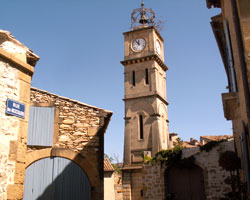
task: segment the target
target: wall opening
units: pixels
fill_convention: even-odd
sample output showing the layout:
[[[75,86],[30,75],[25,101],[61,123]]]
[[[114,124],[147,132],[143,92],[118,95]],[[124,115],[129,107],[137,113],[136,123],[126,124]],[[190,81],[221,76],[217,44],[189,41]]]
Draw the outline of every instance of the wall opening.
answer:
[[[135,86],[135,71],[132,71],[132,85]]]
[[[145,83],[148,84],[149,84],[148,70],[146,67],[145,72]]]
[[[139,137],[141,141],[143,138],[143,116],[141,115],[139,115],[139,125],[140,137]]]

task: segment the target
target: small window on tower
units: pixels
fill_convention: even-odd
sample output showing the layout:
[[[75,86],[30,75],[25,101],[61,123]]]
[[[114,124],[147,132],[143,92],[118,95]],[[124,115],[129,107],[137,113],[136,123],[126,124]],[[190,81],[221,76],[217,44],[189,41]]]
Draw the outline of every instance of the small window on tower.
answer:
[[[132,83],[134,87],[135,85],[135,71],[133,71],[132,74]]]
[[[149,84],[148,69],[146,67],[145,72],[145,80],[146,84]]]
[[[140,140],[144,139],[143,138],[143,116],[141,115],[139,115],[139,124],[140,130],[139,128],[140,134]]]

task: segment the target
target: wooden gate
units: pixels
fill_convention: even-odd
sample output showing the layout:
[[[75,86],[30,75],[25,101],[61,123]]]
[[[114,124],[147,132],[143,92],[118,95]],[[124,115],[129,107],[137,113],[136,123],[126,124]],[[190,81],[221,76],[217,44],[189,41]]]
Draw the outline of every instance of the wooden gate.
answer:
[[[72,199],[77,200],[90,200],[91,188],[88,178],[82,169],[77,165],[71,161],[67,159],[59,157],[55,157],[51,158],[47,158],[43,159],[37,161],[31,165],[26,169],[24,189],[24,195],[23,200],[68,200]]]
[[[206,200],[204,184],[204,179],[202,169],[196,165],[192,164],[194,165],[184,168],[186,167],[170,167],[166,172],[166,199],[169,200]]]

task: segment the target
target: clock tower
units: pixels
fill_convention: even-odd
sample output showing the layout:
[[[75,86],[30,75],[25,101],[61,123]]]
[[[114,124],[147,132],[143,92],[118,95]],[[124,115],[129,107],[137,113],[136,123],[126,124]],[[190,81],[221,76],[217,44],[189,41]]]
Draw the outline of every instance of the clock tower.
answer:
[[[125,107],[125,128],[124,151],[124,165],[122,170],[123,178],[123,187],[126,192],[122,194],[124,199],[143,199],[143,186],[142,173],[143,155],[153,156],[159,151],[163,149],[167,149],[169,145],[168,118],[167,105],[168,105],[166,93],[166,73],[167,67],[164,63],[164,56],[163,39],[155,26],[154,20],[155,14],[152,9],[144,8],[144,2],[139,9],[134,9],[131,16],[132,22],[130,31],[124,33],[124,60],[120,62],[124,65],[124,79],[125,93],[124,97]]]
[[[124,153],[124,167],[135,166],[141,165],[143,161],[142,154],[152,156],[159,151],[168,148],[169,137],[168,126],[168,116],[167,107],[168,103],[166,99],[166,75],[165,73],[168,68],[164,63],[164,52],[163,43],[164,41],[154,24],[155,13],[150,9],[144,8],[144,3],[142,3],[141,8],[133,10],[132,17],[132,29],[129,31],[124,33],[124,60],[120,62],[124,65],[125,95],[124,94],[125,109],[125,130]],[[139,18],[134,17],[138,14]]]

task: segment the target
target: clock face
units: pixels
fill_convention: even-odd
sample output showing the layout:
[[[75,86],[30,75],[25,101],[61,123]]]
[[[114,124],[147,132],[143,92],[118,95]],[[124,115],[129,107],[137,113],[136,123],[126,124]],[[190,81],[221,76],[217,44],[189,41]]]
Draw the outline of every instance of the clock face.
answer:
[[[134,50],[138,52],[141,51],[145,48],[146,44],[146,41],[142,38],[138,38],[134,40],[132,44],[133,51]]]
[[[157,39],[156,44],[156,51],[160,56],[161,52],[161,48],[160,43]]]

